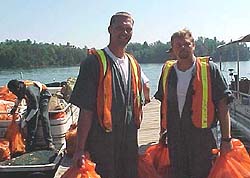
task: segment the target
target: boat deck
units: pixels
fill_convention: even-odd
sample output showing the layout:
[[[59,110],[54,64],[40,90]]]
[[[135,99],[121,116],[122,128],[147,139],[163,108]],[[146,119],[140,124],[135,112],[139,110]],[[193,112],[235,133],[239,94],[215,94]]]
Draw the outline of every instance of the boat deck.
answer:
[[[236,98],[232,104],[231,103],[230,111],[232,127],[232,134],[235,138],[239,138],[245,145],[245,146],[249,151],[250,149],[250,98],[248,95],[248,97],[237,99]]]

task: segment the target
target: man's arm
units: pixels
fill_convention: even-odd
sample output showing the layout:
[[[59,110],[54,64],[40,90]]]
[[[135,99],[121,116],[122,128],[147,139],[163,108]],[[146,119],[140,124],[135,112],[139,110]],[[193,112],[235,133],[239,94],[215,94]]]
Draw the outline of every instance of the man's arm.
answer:
[[[151,101],[150,94],[150,89],[149,82],[145,83],[143,85],[143,92],[145,100],[145,104],[147,104]]]
[[[22,100],[17,98],[13,107],[10,112],[11,115],[14,115],[18,107],[21,102],[21,101]]]
[[[150,87],[149,82],[150,82],[148,78],[145,74],[141,68],[141,70],[142,85],[142,86],[144,98],[145,99],[145,103],[143,104],[147,104],[151,101],[150,94]]]
[[[222,154],[229,151],[232,147],[231,142],[230,144],[231,134],[231,127],[230,116],[226,98],[224,98],[220,100],[218,104],[218,115],[220,123],[221,129],[222,138],[221,147],[221,152]]]
[[[92,122],[93,112],[88,110],[82,109],[81,108],[80,113],[78,120],[77,135],[76,148],[75,153],[73,159],[73,163],[74,167],[80,167],[85,164],[84,159],[85,158],[84,155],[85,145],[89,131],[91,127]]]

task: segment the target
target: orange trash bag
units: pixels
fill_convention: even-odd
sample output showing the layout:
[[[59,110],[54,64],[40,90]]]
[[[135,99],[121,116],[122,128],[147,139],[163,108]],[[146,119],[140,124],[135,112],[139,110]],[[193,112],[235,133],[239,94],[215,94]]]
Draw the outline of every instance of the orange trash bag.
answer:
[[[171,171],[170,164],[168,147],[164,144],[160,143],[152,145],[149,147],[148,147],[143,155],[139,155],[138,164],[138,174],[139,178],[171,178]]]
[[[7,107],[7,105],[3,103],[0,103],[0,120],[8,120]]]
[[[77,130],[77,126],[76,124],[72,124],[69,129],[66,133],[65,137],[66,141],[66,149],[67,153],[69,156],[73,156],[73,155],[75,151],[76,144]]]
[[[25,146],[23,137],[20,131],[20,129],[18,125],[15,120],[16,120],[17,115],[14,115],[10,125],[8,127],[5,134],[5,138],[10,142],[10,150],[12,155],[18,153],[24,153],[25,151]]]
[[[250,158],[243,144],[240,140],[236,139],[232,139],[231,142],[233,146],[233,149],[227,153],[216,158],[215,162],[212,168],[208,177],[209,178],[246,178],[250,177]]]
[[[15,102],[16,98],[17,98],[16,95],[15,95],[11,92],[9,90],[7,87],[8,86],[4,86],[0,87],[0,99],[2,100],[11,101]]]
[[[146,153],[148,154],[139,155],[138,160],[138,177],[141,178],[161,178],[159,174],[157,172],[154,166],[153,165],[153,161],[150,155],[150,154]]]
[[[0,139],[0,161],[8,160],[10,159],[10,155],[9,142],[7,139]]]
[[[85,159],[85,168],[79,168],[71,167],[60,177],[63,178],[101,178],[95,171],[95,163],[94,163],[87,159]]]
[[[9,113],[13,106],[14,102],[7,101],[3,100],[0,100],[0,120],[12,120],[12,117]],[[14,113],[17,114],[19,113]],[[18,118],[17,116],[16,118]]]
[[[170,169],[170,165],[169,152],[168,147],[164,144],[158,143],[158,144],[150,146],[146,151],[145,153],[150,155],[153,161],[153,165],[155,168],[157,172],[161,177],[166,176],[163,178],[170,178],[171,176]]]

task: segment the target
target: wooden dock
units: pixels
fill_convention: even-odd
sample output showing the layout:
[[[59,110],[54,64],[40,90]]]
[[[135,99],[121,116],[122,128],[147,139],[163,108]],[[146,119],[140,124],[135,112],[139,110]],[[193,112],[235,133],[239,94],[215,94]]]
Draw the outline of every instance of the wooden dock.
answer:
[[[160,104],[157,100],[153,99],[150,103],[143,107],[143,120],[141,126],[139,130],[138,136],[139,152],[140,154],[144,152],[147,147],[152,144],[158,142],[160,129],[159,127],[160,123]],[[63,159],[56,172],[54,178],[60,178],[67,169],[71,166],[72,162],[71,158],[66,155]]]
[[[147,148],[150,144],[155,143],[157,143],[159,139],[160,127],[160,102],[155,99],[153,99],[150,103],[143,107],[143,120],[141,126],[141,127],[139,130],[138,135],[139,153],[140,153],[144,152],[145,148]]]

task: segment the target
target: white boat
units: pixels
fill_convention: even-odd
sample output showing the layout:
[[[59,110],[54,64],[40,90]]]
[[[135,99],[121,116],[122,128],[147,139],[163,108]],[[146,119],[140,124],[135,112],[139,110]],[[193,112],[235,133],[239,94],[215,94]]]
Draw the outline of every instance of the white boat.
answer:
[[[231,120],[233,128],[235,128],[239,131],[238,136],[242,139],[246,139],[246,143],[248,143],[247,147],[250,148],[250,79],[246,78],[245,76],[241,76],[239,75],[240,67],[239,63],[240,59],[239,54],[239,49],[238,47],[237,56],[237,72],[233,81],[231,81],[230,88],[233,93],[235,97],[234,101],[230,106],[230,110]],[[219,50],[226,46],[233,44],[236,44],[244,42],[250,42],[250,34],[247,35],[239,38],[239,39],[231,41],[231,42],[218,46]],[[230,73],[231,71],[231,77],[233,74],[233,70],[235,69],[229,69]],[[221,57],[220,59],[220,63],[222,61]],[[236,132],[236,136],[237,138],[237,134]]]
[[[65,134],[68,130],[71,124],[76,123],[78,118],[79,108],[70,103],[67,103],[64,99],[60,99],[59,103],[63,103],[63,105],[62,109],[50,110],[49,109],[49,113],[50,117],[54,114],[61,113],[65,113],[61,117],[54,119],[50,118],[50,126],[51,124],[52,136],[54,141],[57,147],[60,147],[64,142],[65,144]],[[4,136],[8,126],[11,122],[11,120],[0,120],[0,138],[4,138]],[[37,134],[36,137],[38,146],[39,145],[43,143],[43,137],[42,128],[40,123],[39,121]],[[49,91],[53,94],[52,95],[58,92],[60,92],[61,88],[62,87],[48,87]],[[24,106],[21,106],[20,112],[24,111],[25,110]],[[21,119],[19,118],[15,121],[19,124]],[[8,114],[8,112],[6,113],[0,113],[1,114]]]
[[[53,140],[56,147],[59,151],[52,161],[46,164],[38,164],[32,165],[34,164],[14,165],[5,165],[0,163],[0,177],[5,176],[3,177],[10,176],[18,177],[21,175],[43,174],[47,172],[50,174],[54,174],[54,172],[57,168],[62,158],[63,158],[66,145],[65,135],[68,130],[72,124],[77,122],[79,112],[79,108],[70,103],[66,102],[64,99],[60,99],[60,103],[64,103],[62,109],[49,110],[50,117],[54,117],[52,116],[59,113],[65,113],[61,115],[62,117],[50,119]],[[0,120],[0,138],[4,138],[4,136],[8,126],[11,122],[11,120]],[[38,124],[38,129],[36,137],[37,142],[36,147],[44,145],[44,141],[43,136],[41,124]],[[48,87],[49,91],[53,94],[60,92],[62,87]],[[21,107],[19,112],[25,111],[25,106],[19,106]],[[15,121],[20,124],[21,117]],[[9,112],[5,113],[1,112],[0,114],[6,114]]]

